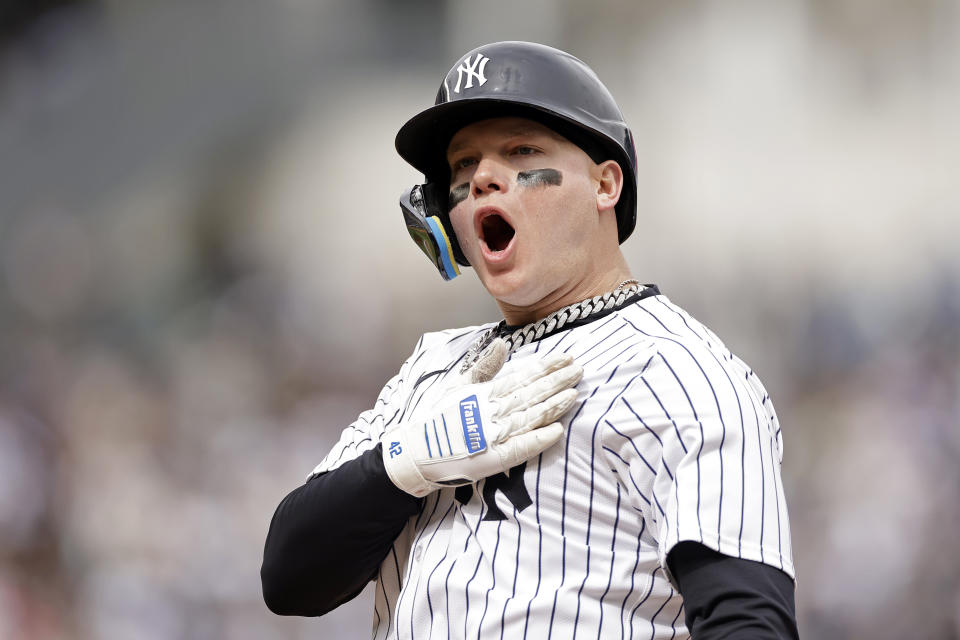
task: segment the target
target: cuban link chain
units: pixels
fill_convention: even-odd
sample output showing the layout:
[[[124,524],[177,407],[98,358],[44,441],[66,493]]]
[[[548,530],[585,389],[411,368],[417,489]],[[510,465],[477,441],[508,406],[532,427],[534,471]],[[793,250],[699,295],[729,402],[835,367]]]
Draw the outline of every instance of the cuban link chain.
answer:
[[[492,327],[471,346],[465,356],[460,369],[461,374],[465,373],[472,367],[486,347],[498,336],[504,339],[510,352],[524,345],[537,340],[550,333],[578,320],[586,318],[605,310],[619,308],[635,296],[643,289],[637,280],[630,279],[623,282],[613,291],[563,307],[540,320],[526,325],[511,332],[507,330],[505,320]]]

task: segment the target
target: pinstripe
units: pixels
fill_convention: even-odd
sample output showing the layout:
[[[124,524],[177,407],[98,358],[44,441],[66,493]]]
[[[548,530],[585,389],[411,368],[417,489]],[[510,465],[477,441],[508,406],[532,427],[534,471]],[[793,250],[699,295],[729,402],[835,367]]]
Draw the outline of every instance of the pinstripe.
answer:
[[[478,640],[482,633],[483,625],[489,604],[489,597],[490,593],[496,586],[496,571],[495,566],[501,538],[500,534],[503,521],[498,521],[496,537],[497,541],[495,545],[493,556],[490,563],[491,569],[491,576],[492,578],[490,587],[486,591],[484,599],[484,609],[478,624]]]
[[[357,425],[366,425],[369,429],[370,423],[361,417],[344,435],[321,464],[326,466],[329,470],[335,468],[348,455],[354,457],[360,453],[357,449],[357,445],[356,440],[359,435],[365,434],[357,429]],[[348,434],[353,436],[353,440],[348,444],[345,438]],[[366,435],[365,440],[371,440],[370,436]]]
[[[545,355],[551,353],[567,338],[572,335],[573,335],[573,331],[564,331],[560,336],[559,340],[557,340],[555,344],[547,351]]]
[[[631,474],[627,474],[637,493],[649,506],[651,502],[643,493],[638,486]],[[603,447],[603,449],[618,459],[626,465],[630,464],[616,452],[608,447]],[[654,474],[656,473],[653,469],[641,455],[641,459]],[[661,516],[663,514],[661,509]]]
[[[469,591],[470,585],[476,577],[482,560],[482,555],[478,554],[477,562],[473,574],[464,587],[465,608],[464,619],[464,631],[463,638],[467,638],[467,626],[469,618],[470,602]],[[485,507],[481,507],[481,511],[480,516],[477,521],[477,530],[475,534],[479,532],[479,527],[482,520],[482,514]]]
[[[626,341],[630,340],[633,336],[627,336],[608,346],[608,347],[603,350],[595,354],[590,358],[586,360],[582,360],[578,361],[583,367],[589,364],[599,357],[605,354],[614,349],[621,344]]]
[[[661,360],[669,370],[675,380],[682,391],[691,409],[694,413],[694,418],[699,422],[695,406],[686,387],[681,380],[674,369],[664,355],[661,350],[658,354]],[[709,378],[703,370],[695,358],[690,354],[694,361],[709,383]]]
[[[775,464],[774,442],[772,438],[770,440],[770,463],[773,479],[774,477],[774,494],[776,503],[778,556],[780,559],[780,567],[782,570],[782,537],[780,517],[779,498],[779,484],[777,481],[778,474],[776,473]]]
[[[571,420],[568,429],[568,436],[566,440],[566,448],[564,460],[564,467],[561,509],[561,526],[562,548],[561,577],[560,587],[565,584],[566,574],[566,542],[565,531],[566,517],[568,469],[569,459],[570,461],[569,447],[572,440],[569,433],[573,431],[574,423],[589,400],[596,394],[600,387],[599,386],[594,388],[587,400],[581,403],[576,413]],[[552,638],[552,632],[556,609],[558,590],[554,595],[553,605],[548,630],[548,638]]]
[[[655,619],[666,606],[670,602],[670,598],[666,598],[668,599],[664,599],[659,608],[654,613],[649,620],[651,626],[650,639],[655,638],[656,634],[655,623]],[[672,599],[673,593],[673,589],[670,589]]]
[[[433,509],[427,518],[425,524],[430,522],[439,507],[440,499],[434,499]],[[426,531],[426,527],[420,529],[420,533],[413,542],[412,548],[416,548]],[[410,618],[410,636],[412,640],[415,636],[413,621],[413,615]],[[397,610],[399,612],[405,593],[402,591],[397,601]],[[419,586],[423,573],[418,571],[417,574],[417,585],[413,592],[419,591]],[[417,518],[418,525],[425,510],[421,511]],[[430,539],[432,540],[439,528],[439,523]],[[399,623],[399,615],[398,617],[398,625]]]
[[[613,581],[613,573],[615,565],[616,551],[616,536],[619,524],[620,514],[621,494],[620,485],[616,486],[617,492],[615,510],[616,515],[612,531],[610,550],[611,548],[611,560],[607,586],[600,598],[599,602],[600,618],[597,631],[597,638],[602,637],[603,619],[603,602],[605,598],[610,591]],[[610,471],[616,473],[614,469]]]
[[[447,630],[447,638],[451,638],[450,625],[450,619],[449,606],[450,602],[449,585],[449,581],[456,563],[451,563],[444,583],[446,612]],[[469,537],[466,538],[463,551],[466,552],[469,544]],[[461,517],[465,522],[465,518],[463,517],[462,510],[457,510]],[[465,620],[464,625],[466,625],[466,615]]]
[[[659,566],[654,568],[650,575],[649,586],[647,593],[634,607],[631,612],[630,623],[630,638],[633,639],[633,631],[634,627],[633,623],[633,619],[637,611],[649,598],[652,593],[656,583],[655,578],[657,572],[663,570]]]
[[[646,528],[646,521],[642,519],[640,531],[637,535],[637,552],[635,561],[630,575],[631,579],[630,588],[624,596],[620,609],[621,631],[620,638],[625,638],[624,627],[624,616],[629,598],[633,595],[635,583],[635,578],[640,561],[641,556],[642,540],[641,540]],[[631,629],[631,637],[632,635],[632,627]]]
[[[658,511],[660,512],[661,516],[666,517],[666,513],[663,507],[660,503],[655,490],[652,494],[653,499]]]
[[[675,336],[679,337],[680,334],[678,334],[667,327],[660,318],[655,315],[649,310],[641,306],[642,311],[646,313],[666,331],[671,334]]]
[[[520,556],[522,528],[517,527],[517,544],[516,555],[514,559],[514,577],[512,587],[511,595],[505,599],[504,606],[501,614],[500,627],[500,638],[503,639],[505,630],[506,611],[510,602],[516,597],[517,582],[520,571]]]
[[[561,545],[561,575],[560,588],[564,585],[566,577],[566,537],[561,533],[562,540]],[[558,589],[554,595],[548,629],[548,639],[552,637],[553,624],[556,612]],[[566,501],[565,499],[566,487],[566,475],[565,473],[563,490],[564,496],[562,504],[564,514]],[[561,531],[563,531],[565,520],[563,514],[561,517]]]
[[[448,360],[445,365],[440,368],[421,375],[414,384],[407,401],[400,416],[401,421],[409,412],[415,412],[425,394],[433,389],[435,384],[443,380],[454,368],[456,364],[462,357],[462,355],[452,360]],[[428,379],[430,383],[423,387],[423,385]],[[416,398],[418,390],[420,395]]]
[[[617,314],[612,314],[605,320],[595,327],[592,327],[589,333],[591,335],[602,329],[607,326],[610,322],[612,322],[617,318]]]
[[[656,301],[670,311],[677,315],[686,326],[688,330],[696,336],[702,340],[707,341],[701,336],[691,327],[686,318],[686,315],[680,312],[679,309],[672,305],[669,305],[661,299],[655,299]]]
[[[635,353],[625,360],[623,360],[619,366],[622,367],[622,366],[627,364],[633,360],[638,354],[639,356],[639,352]]]
[[[764,527],[765,521],[765,474],[760,474],[761,481],[760,502],[761,506],[760,513],[760,545],[761,561],[765,561],[763,554]],[[760,458],[760,467],[763,468],[763,449],[760,420],[755,407],[754,411],[756,420],[758,450]]]
[[[430,572],[427,579],[426,593],[430,619],[430,629],[432,630],[434,613],[430,587],[430,582],[436,572],[446,559],[449,552],[449,547],[447,547],[442,558],[438,561]],[[436,529],[430,539],[431,544],[439,529],[443,523],[451,513],[456,503],[451,501],[444,515],[438,520]]]
[[[361,445],[367,442],[372,442],[372,437],[368,436],[355,440],[352,444],[352,448],[356,451],[358,451],[360,446]]]
[[[381,405],[388,405],[388,393],[391,400],[393,396],[394,386],[388,382],[383,391],[377,399],[373,408],[376,409]],[[402,380],[399,382],[402,383]]]
[[[671,636],[671,640],[676,637],[677,628],[676,627],[676,623],[680,616],[683,610],[682,603],[678,608],[675,616],[671,622],[672,630]]]
[[[744,424],[741,448],[743,462],[741,467],[742,477],[741,481],[742,491],[741,523],[738,541],[738,552],[742,557],[743,527],[746,518],[746,509],[745,505],[747,488],[746,481],[746,444],[747,438],[746,428]],[[763,559],[763,527],[765,502],[765,474],[761,473],[761,508],[760,547],[761,559]],[[760,416],[755,402],[750,402],[757,428],[758,446],[758,452],[760,456],[760,466],[762,471],[763,464],[762,447],[760,443],[761,437]],[[743,389],[749,399],[752,395],[750,387]],[[739,384],[744,384],[749,378],[748,372]]]
[[[384,637],[390,636],[389,635],[393,620],[393,616],[390,604],[390,599],[386,591],[386,580],[381,569],[378,580],[384,595],[384,600],[387,606],[386,616],[387,620],[387,628]],[[394,562],[399,584],[399,565],[397,561],[396,550],[392,548],[388,554],[388,558],[392,555]]]
[[[408,398],[407,403],[399,417],[401,421],[408,415],[414,413],[418,407],[425,393],[432,389],[432,388],[440,379],[439,375],[446,371],[442,369],[431,372],[430,374],[422,376],[414,383],[410,396]],[[424,382],[430,380],[428,384],[424,386]],[[419,397],[416,395],[419,391]]]
[[[535,592],[533,598],[528,603],[525,617],[523,639],[526,639],[532,602],[539,594],[542,578],[543,545],[542,526],[540,519],[540,482],[542,467],[543,454],[538,455],[535,495],[535,516],[537,524],[538,538],[537,571],[537,580]]]
[[[622,325],[609,333],[603,338],[596,342],[592,344],[583,351],[575,357],[579,360],[578,361],[605,342],[607,340],[620,331],[625,328],[626,325]]]
[[[325,459],[324,463],[332,469],[336,467],[341,461],[346,453],[346,447],[342,444],[338,444]],[[339,447],[339,452],[336,456],[331,459],[330,458],[337,450]]]
[[[419,512],[415,520],[414,526],[419,530],[420,528],[420,522],[429,522],[430,517],[428,517],[426,521],[423,520],[423,517],[426,511],[424,505],[428,503],[431,499],[435,499],[437,496],[430,496],[424,499]],[[434,511],[435,511],[439,502],[437,499],[434,505]],[[418,535],[418,540],[423,534],[422,530]]]
[[[620,358],[622,362],[622,356],[628,351],[632,348],[638,347],[642,343],[636,342],[629,345],[599,366],[600,369],[606,369],[609,365]]]
[[[596,393],[600,388],[599,386],[594,388],[587,400],[582,402],[571,420],[568,429],[568,437],[566,438],[564,462],[563,491],[561,509],[561,536],[565,536],[566,496],[567,489],[569,454],[569,447],[572,440],[569,435],[573,430],[574,424],[588,402]]]
[[[664,413],[667,418],[671,423],[677,436],[677,439],[685,453],[689,453],[680,433],[678,426],[671,416],[669,412],[651,385],[644,378],[643,382]]]
[[[741,501],[740,524],[738,535],[738,556],[742,557],[743,529],[746,516],[746,445],[747,439],[746,426],[743,422],[742,408],[741,410],[741,422],[742,426],[741,447]],[[756,409],[754,406],[754,412],[756,415]]]
[[[660,461],[672,482],[674,480],[674,476],[662,454],[662,449],[663,443],[659,435],[652,429],[647,424],[633,408],[625,398],[621,398],[628,409],[636,418],[645,429],[648,432],[657,440],[660,445],[661,456]]]
[[[374,640],[376,640],[382,630],[385,638],[389,627],[389,621],[385,629],[382,623],[384,618],[380,614],[381,601],[378,592],[375,596],[375,615],[378,623],[375,627]],[[378,571],[376,584],[380,589],[383,594],[383,601],[389,611],[389,599],[387,595],[382,574],[382,566]],[[388,618],[390,613],[387,613]]]
[[[458,333],[452,337],[447,341],[447,346],[455,342],[463,339],[469,336],[471,336],[479,332],[484,331],[493,325],[491,323],[481,326],[479,329],[475,328],[471,328]]]

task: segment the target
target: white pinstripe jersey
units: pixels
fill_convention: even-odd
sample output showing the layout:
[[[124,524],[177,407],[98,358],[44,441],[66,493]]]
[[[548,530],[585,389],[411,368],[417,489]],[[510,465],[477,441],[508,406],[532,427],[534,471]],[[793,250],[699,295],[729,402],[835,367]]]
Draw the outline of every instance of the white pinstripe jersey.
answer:
[[[378,576],[373,635],[375,639],[462,638],[611,638],[650,639],[687,637],[680,597],[667,570],[666,555],[678,541],[694,540],[728,555],[768,563],[794,576],[787,512],[780,474],[782,439],[773,405],[758,377],[709,330],[662,295],[654,295],[587,324],[556,333],[514,351],[513,359],[556,350],[570,352],[585,370],[576,404],[564,418],[567,438],[522,466],[464,488],[443,490],[426,497],[421,513],[410,520],[381,566]],[[384,388],[373,409],[361,414],[315,471],[329,470],[375,446],[384,430],[441,396],[447,371],[489,326],[424,334],[409,360]]]

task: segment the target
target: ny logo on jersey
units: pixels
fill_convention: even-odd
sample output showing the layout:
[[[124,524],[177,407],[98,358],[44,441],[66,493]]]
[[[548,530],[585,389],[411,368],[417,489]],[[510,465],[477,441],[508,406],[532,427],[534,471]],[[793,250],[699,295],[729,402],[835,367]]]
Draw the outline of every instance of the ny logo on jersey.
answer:
[[[501,491],[519,512],[533,504],[523,479],[526,465],[526,461],[508,470],[509,475],[502,472],[486,478],[482,493],[482,498],[486,506],[487,511],[482,520],[487,521],[507,519],[505,515],[496,504],[496,491]],[[473,498],[473,485],[464,485],[457,488],[455,495],[456,499],[462,504],[466,504]]]
[[[473,88],[473,82],[475,78],[478,82],[478,86],[482,86],[487,80],[484,75],[484,69],[487,63],[490,59],[478,52],[472,62],[469,57],[460,64],[457,68],[458,77],[456,85],[454,89],[454,93],[459,93],[464,75],[466,73],[466,82],[463,89],[468,89]]]

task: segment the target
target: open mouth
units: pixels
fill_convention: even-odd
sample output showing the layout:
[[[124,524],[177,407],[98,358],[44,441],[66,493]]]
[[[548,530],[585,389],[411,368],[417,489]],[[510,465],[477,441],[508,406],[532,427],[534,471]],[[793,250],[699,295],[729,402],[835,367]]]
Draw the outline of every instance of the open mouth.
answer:
[[[492,214],[483,218],[481,222],[481,229],[482,239],[490,250],[494,252],[500,252],[506,249],[515,234],[515,230],[504,218],[497,214]]]

